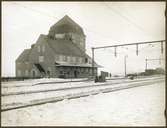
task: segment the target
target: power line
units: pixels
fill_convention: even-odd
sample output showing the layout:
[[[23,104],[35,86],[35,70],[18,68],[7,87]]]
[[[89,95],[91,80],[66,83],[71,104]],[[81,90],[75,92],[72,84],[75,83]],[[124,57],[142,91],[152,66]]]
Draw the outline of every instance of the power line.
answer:
[[[148,45],[144,47],[138,50],[138,52],[143,52],[145,49],[151,47],[149,45],[153,45],[151,46],[154,47],[153,44],[148,44]],[[130,50],[132,52],[136,52],[136,50],[134,49],[127,48],[123,47],[119,47],[123,49]],[[146,50],[148,51],[152,51],[150,52],[155,51],[161,51],[161,49],[157,49],[153,50]]]
[[[41,14],[43,15],[43,14],[49,17],[56,19],[59,19],[57,17],[50,15],[44,12],[42,12],[38,10],[30,8],[26,7],[28,6],[21,5],[17,3],[12,3],[18,5],[22,7],[30,10]],[[133,23],[133,22],[123,15],[122,15],[117,11],[114,10],[114,12],[118,13],[119,15],[125,18],[125,19],[133,24],[140,29],[141,29],[139,25],[138,27],[138,25]],[[96,33],[98,32],[96,32],[91,30],[91,31],[91,32]],[[90,29],[85,28],[89,31],[90,31],[90,30]],[[110,7],[110,6],[107,5],[107,7],[111,8]],[[101,36],[103,35],[101,34],[97,34]],[[139,50],[137,51],[138,53],[139,51]],[[116,41],[119,42],[121,41]],[[113,10],[113,9],[112,8],[112,10]],[[111,37],[110,36],[110,38],[111,38]],[[115,40],[115,39],[114,38],[114,40]],[[141,51],[142,50],[140,50],[140,51]],[[163,50],[162,51],[163,53]]]
[[[92,47],[92,70],[94,70],[94,51],[98,49],[102,49],[114,47],[115,49],[115,58],[117,55],[116,48],[122,46],[132,45],[136,45],[136,53],[138,56],[138,45],[145,44],[160,43],[162,44],[160,45],[163,46],[163,42],[167,41],[165,40],[160,40],[156,41],[142,42],[133,43],[125,44],[116,45],[108,46],[96,47]],[[94,76],[94,71],[92,71],[92,76]],[[160,48],[162,49],[163,47]],[[162,53],[162,50],[161,51]]]
[[[104,5],[109,9],[113,11],[111,12],[113,12],[121,17],[130,23],[134,26],[139,30],[143,32],[148,34],[143,28],[131,20],[127,17],[123,15],[118,11],[110,7],[108,4],[104,3]],[[153,36],[149,34],[150,36],[155,37]]]
[[[38,13],[42,15],[44,15],[55,19],[59,19],[58,18],[54,16],[44,12],[34,9],[28,7],[17,3],[12,3],[14,4],[24,8]]]
[[[112,47],[117,47],[130,45],[134,45],[145,44],[158,43],[165,42],[167,40],[156,40],[158,41],[154,41],[140,42],[134,43],[122,44],[109,46],[95,47],[92,48],[97,49],[98,49]]]
[[[117,42],[121,42],[116,39],[114,39],[112,37],[108,35],[104,35],[102,33],[96,32],[89,28],[90,29],[84,28],[87,29],[90,32],[94,33],[95,35],[97,34],[97,35],[100,35],[100,37],[104,37],[105,38],[111,39]],[[99,36],[98,37],[99,37]]]
[[[26,9],[36,12],[42,15],[46,15],[45,16],[59,20],[60,19],[56,17],[47,13],[34,9],[28,7],[23,5],[21,5],[17,3],[12,3],[15,4]],[[111,38],[111,36],[107,36],[100,33],[96,32],[89,28],[90,29],[87,28],[83,28],[89,31],[90,32],[94,33],[96,36],[96,34],[101,36],[102,37],[106,38],[111,39],[117,42],[121,42],[116,40],[116,39]],[[98,35],[98,37],[99,37],[99,36]]]

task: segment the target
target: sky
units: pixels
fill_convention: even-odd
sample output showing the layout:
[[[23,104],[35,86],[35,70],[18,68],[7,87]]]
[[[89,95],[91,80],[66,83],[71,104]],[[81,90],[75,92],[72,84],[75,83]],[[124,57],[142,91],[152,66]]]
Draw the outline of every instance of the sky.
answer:
[[[2,76],[15,76],[15,61],[24,49],[30,48],[32,44],[36,42],[40,34],[48,34],[49,28],[59,20],[66,15],[70,17],[83,28],[84,32],[86,36],[86,51],[88,55],[92,56],[91,47],[106,46],[111,45],[150,41],[161,40],[165,40],[165,2],[2,2],[2,51],[2,59],[1,72]],[[124,59],[126,55],[127,73],[140,72],[145,71],[145,59],[154,59],[165,58],[165,51],[161,55],[161,50],[160,43],[152,45],[139,45],[139,56],[136,55],[136,46],[131,46],[121,47],[117,48],[117,57],[114,56],[114,48],[95,50],[95,61],[100,65],[104,67],[99,70],[111,72],[111,74],[124,74]],[[148,61],[148,68],[165,67],[165,60],[160,61]]]

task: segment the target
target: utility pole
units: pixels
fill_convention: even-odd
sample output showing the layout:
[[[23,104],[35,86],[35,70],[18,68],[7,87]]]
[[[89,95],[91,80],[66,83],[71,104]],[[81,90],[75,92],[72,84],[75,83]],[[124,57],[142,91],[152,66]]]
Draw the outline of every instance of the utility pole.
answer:
[[[94,71],[94,51],[100,49],[109,48],[114,47],[115,48],[115,52],[114,53],[116,58],[117,56],[117,48],[120,47],[125,46],[129,46],[136,45],[136,55],[140,54],[139,53],[139,48],[138,50],[139,46],[139,45],[146,44],[150,44],[161,43],[161,53],[165,52],[164,51],[163,47],[163,43],[167,41],[165,40],[158,40],[154,41],[150,41],[144,42],[139,42],[124,44],[114,45],[108,46],[94,47],[92,47],[92,77],[94,77],[95,76]],[[125,63],[125,77],[126,75],[126,57],[127,57],[126,55],[124,59]],[[145,60],[148,61],[148,60],[149,59]],[[147,67],[146,68],[147,70]]]
[[[147,70],[147,65],[148,67],[147,62],[150,61],[159,61],[164,60],[164,58],[161,58],[157,59],[146,59],[146,65],[145,70]]]
[[[147,70],[147,58],[146,60],[146,64],[145,71]]]
[[[124,66],[125,70],[125,78],[126,76],[126,58],[129,56],[125,55],[124,58],[124,64],[125,68]]]
[[[94,48],[92,46],[92,76],[94,79]]]

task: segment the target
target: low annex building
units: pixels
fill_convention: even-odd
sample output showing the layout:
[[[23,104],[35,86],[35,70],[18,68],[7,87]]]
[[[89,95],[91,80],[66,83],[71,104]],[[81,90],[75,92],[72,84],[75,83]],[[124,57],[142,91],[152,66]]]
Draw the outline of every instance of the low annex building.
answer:
[[[86,54],[85,41],[86,36],[85,36],[82,28],[69,17],[67,15],[57,22],[57,23],[50,27],[50,29],[48,35],[45,35],[41,34],[38,39],[36,43],[32,45],[30,49],[25,49],[16,60],[16,77],[54,77],[75,78],[88,77],[92,75],[92,59]],[[96,75],[97,73],[97,68],[99,67],[95,62],[94,67],[94,71]]]

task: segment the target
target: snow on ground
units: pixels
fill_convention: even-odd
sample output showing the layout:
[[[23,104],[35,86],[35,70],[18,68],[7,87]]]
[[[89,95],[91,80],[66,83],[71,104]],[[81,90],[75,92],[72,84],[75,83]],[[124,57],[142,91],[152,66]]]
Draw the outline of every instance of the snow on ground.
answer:
[[[3,88],[4,87],[10,87],[14,86],[18,87],[23,86],[31,86],[39,83],[48,82],[60,82],[69,81],[73,81],[84,80],[88,78],[82,78],[78,79],[80,78],[74,79],[70,79],[56,78],[42,78],[40,79],[30,79],[22,81],[15,81],[1,82]]]
[[[75,81],[86,80],[89,78],[76,78],[70,79],[56,78],[42,78],[40,79],[30,79],[22,81],[15,81],[1,82],[2,88],[19,87],[30,86],[35,86],[39,83],[55,82],[60,82],[71,81]],[[159,77],[160,75],[157,76],[156,74],[154,77]],[[114,78],[116,79],[120,78],[118,77],[118,78],[113,77],[114,80]],[[149,78],[149,77],[150,76],[146,77]],[[121,78],[122,78],[124,77],[120,77]]]
[[[8,86],[6,82],[4,86],[4,83],[2,83],[2,96],[3,94],[14,93],[21,92],[34,91],[38,91],[52,89],[56,89],[70,87],[86,86],[91,85],[97,85],[100,83],[94,83],[94,81],[87,81],[79,82],[71,83],[73,82],[65,83],[60,83],[44,84],[40,84],[34,85],[33,86],[32,81],[31,82],[29,81],[30,83],[29,84],[26,82],[22,82],[23,86],[18,86],[21,84],[18,82],[17,86],[12,84],[14,82],[10,82],[9,81]],[[44,80],[44,79],[39,81],[39,82],[43,81],[44,82],[56,82],[63,81],[63,79],[59,79],[55,78],[54,80],[53,78],[49,80],[48,79]],[[112,83],[116,83],[121,82],[132,81],[128,79],[116,79],[118,80],[110,80],[110,82],[112,81]],[[151,79],[160,78],[158,77],[155,77],[151,78],[142,78],[142,80]],[[64,81],[71,81],[68,79],[64,79]],[[139,79],[134,79],[136,80],[132,80],[134,81],[141,80]],[[76,81],[76,80],[77,79],[73,80]],[[27,87],[26,85],[27,83]],[[37,81],[36,82],[37,84]]]
[[[81,93],[90,91],[94,91],[107,88],[119,87],[123,86],[127,86],[131,84],[137,84],[142,82],[137,80],[136,82],[128,83],[130,82],[126,83],[123,83],[125,82],[118,84],[111,84],[111,82],[107,82],[109,83],[110,83],[110,84],[106,86],[107,85],[103,86],[93,86],[93,85],[88,88],[89,87],[85,88],[79,88],[63,90],[55,91],[42,92],[26,94],[18,95],[2,96],[1,99],[3,109],[5,106],[5,108],[10,104],[15,104],[13,103],[18,104],[18,103],[21,104],[30,103],[36,100],[38,100],[50,98],[63,96],[71,94],[73,95],[77,93]],[[79,85],[76,83],[72,83],[73,85],[71,86],[85,86],[86,84],[84,81],[81,85],[81,82]],[[53,86],[52,85],[51,90],[54,88],[60,88],[65,84],[61,85],[60,83],[61,86]],[[154,83],[152,82],[157,80],[150,80],[151,83]],[[102,83],[100,83],[94,83],[94,85],[97,84],[95,85],[100,84]],[[106,81],[105,85],[107,83]],[[112,83],[114,83],[113,81]]]
[[[97,95],[91,95],[93,96],[79,98],[77,99],[65,100],[55,103],[50,103],[42,105],[3,112],[1,114],[1,120],[2,126],[7,126],[30,125],[45,125],[49,126],[53,125],[80,126],[92,126],[96,125],[101,126],[155,126],[165,126],[165,119],[164,115],[165,103],[165,84],[163,83],[155,84],[128,89],[114,92],[106,93],[101,93]]]
[[[2,88],[2,96],[3,94],[16,93],[24,92],[33,91],[37,91],[50,90],[64,88],[69,88],[74,87],[85,86],[98,85],[102,83],[94,83],[94,81],[85,81],[83,82],[76,82],[72,83],[74,82],[64,83],[60,83],[46,84],[42,84],[31,86],[13,87],[15,88],[12,87],[11,89],[10,87],[6,88]],[[116,83],[120,82],[118,83],[125,81],[130,81],[128,80],[113,80],[112,79],[112,83]],[[111,81],[109,81],[110,82],[111,84]]]

